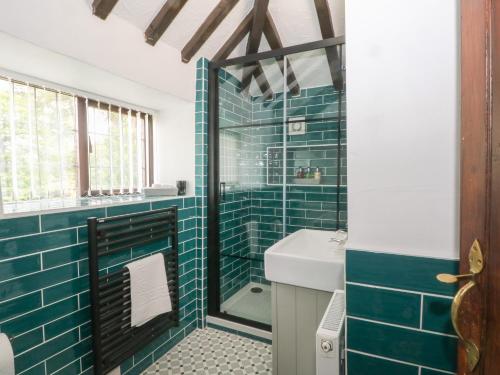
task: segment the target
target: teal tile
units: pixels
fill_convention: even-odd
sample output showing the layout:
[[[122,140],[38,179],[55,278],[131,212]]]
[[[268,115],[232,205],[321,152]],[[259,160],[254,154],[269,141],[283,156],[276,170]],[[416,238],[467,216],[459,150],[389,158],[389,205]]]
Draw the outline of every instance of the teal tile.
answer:
[[[453,372],[456,370],[457,354],[457,339],[452,337],[429,333],[411,329],[407,329],[388,325],[375,323],[359,320],[352,318],[348,318],[347,323],[347,338],[348,348],[353,350],[419,365]]]
[[[0,302],[4,300],[12,298],[38,290],[76,277],[78,273],[77,265],[72,264],[45,271],[40,272],[4,282],[0,284]]]
[[[421,370],[421,374],[419,375],[449,375],[449,373],[444,372],[432,369],[422,368]]]
[[[29,216],[27,217],[16,218],[8,219],[0,219],[0,239],[12,237],[22,236],[39,232],[39,216]]]
[[[152,202],[152,206],[153,210],[160,209],[169,208],[173,206],[177,206],[180,209],[184,207],[184,200],[181,198],[177,199],[173,199],[158,201]]]
[[[78,359],[69,364],[63,365],[65,366],[61,368],[52,374],[56,375],[68,375],[81,374],[80,369],[80,360],[78,357]]]
[[[90,320],[90,308],[85,308],[80,310],[53,321],[45,325],[45,339],[48,340],[57,336],[73,328],[81,325]]]
[[[17,315],[25,314],[42,306],[42,299],[40,291],[33,293],[29,294],[10,300],[6,302],[0,303],[0,322],[14,317]]]
[[[38,328],[21,335],[16,336],[15,338],[11,340],[13,349],[15,356],[31,348],[40,344],[44,341],[43,334],[43,327]]]
[[[31,254],[37,252],[60,247],[68,246],[76,243],[77,237],[76,229],[68,229],[70,230],[65,230],[22,237],[0,241],[0,260]]]
[[[61,352],[47,360],[47,371],[51,374],[65,366],[69,363],[89,352],[92,348],[92,343],[90,338],[79,342],[77,344],[67,348]]]
[[[15,362],[16,372],[21,372],[56,354],[66,348],[75,344],[78,340],[78,330],[76,329],[71,331],[41,345],[16,357]]]
[[[52,230],[63,229],[78,226],[82,226],[87,224],[87,218],[92,217],[96,217],[100,218],[105,216],[105,208],[98,208],[96,209],[92,209],[67,212],[63,212],[51,214],[41,215],[41,223],[42,231],[47,231]]]
[[[50,251],[43,253],[43,263],[44,269],[52,268],[61,265],[77,261],[88,257],[88,249],[87,244],[78,244],[73,246],[56,250]]]
[[[109,217],[128,214],[142,212],[151,210],[150,209],[150,203],[138,203],[140,204],[121,205],[109,207],[107,209],[107,216]]]
[[[348,368],[347,373],[350,375],[419,375],[419,370],[417,366],[413,366],[379,358],[372,357],[348,351],[347,356],[347,360]]]
[[[443,298],[432,296],[424,296],[423,311],[423,323],[422,328],[427,330],[450,334],[455,334],[451,321],[451,311],[452,299],[448,298]]]
[[[23,375],[44,375],[45,373],[45,363],[43,362],[35,366],[24,372],[23,371]]]
[[[41,260],[39,254],[0,262],[0,282],[17,277],[18,277],[41,270]]]
[[[358,317],[384,322],[412,327],[419,328],[420,324],[420,303],[421,297],[417,294],[407,293],[347,284],[346,286],[347,312],[348,315]]]
[[[66,282],[61,283],[51,287],[45,289],[43,297],[44,304],[50,304],[55,302],[83,292],[89,289],[89,276],[81,276],[83,277],[76,278]]]
[[[377,285],[420,292],[447,295],[452,296],[456,291],[456,286],[442,283],[436,280],[436,275],[440,273],[445,273],[456,274],[458,271],[458,261],[381,253],[353,250],[346,251],[346,281],[372,285]]]
[[[2,332],[4,332],[11,336],[15,336],[47,323],[53,320],[77,310],[78,306],[78,301],[76,296],[60,302],[33,311],[27,314],[20,316],[2,324],[1,326]]]
[[[330,95],[334,93],[335,92],[333,86],[329,85],[327,86],[321,86],[310,88],[307,89],[307,97],[322,95]]]

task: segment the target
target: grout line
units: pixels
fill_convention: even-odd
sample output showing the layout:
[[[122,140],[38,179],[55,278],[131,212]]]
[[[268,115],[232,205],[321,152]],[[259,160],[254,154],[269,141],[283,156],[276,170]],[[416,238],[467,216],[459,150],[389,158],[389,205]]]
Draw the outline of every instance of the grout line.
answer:
[[[419,327],[422,331],[423,327],[423,320],[424,298],[423,293],[420,297],[420,323]]]
[[[346,281],[346,284],[349,285],[360,286],[370,288],[387,290],[392,291],[401,292],[411,294],[421,295],[426,296],[442,298],[446,299],[450,299],[450,300],[454,298],[453,296],[442,295],[433,293],[423,292],[414,291],[396,288],[390,287],[381,286],[377,285],[360,283],[356,282]]]
[[[421,332],[435,335],[440,336],[444,336],[453,338],[457,338],[457,336],[455,335],[438,332],[407,326],[390,323],[378,321],[370,319],[358,317],[350,315],[347,315],[347,318],[355,320],[367,322],[382,325],[405,329],[417,332]]]
[[[419,366],[422,368],[438,371],[445,373],[445,374],[456,375],[455,373],[445,370],[437,369],[425,366],[420,365],[415,363],[399,360],[374,354],[369,353],[356,350],[347,348],[347,351],[350,352],[370,357],[384,360],[397,363],[414,366],[416,367]]]

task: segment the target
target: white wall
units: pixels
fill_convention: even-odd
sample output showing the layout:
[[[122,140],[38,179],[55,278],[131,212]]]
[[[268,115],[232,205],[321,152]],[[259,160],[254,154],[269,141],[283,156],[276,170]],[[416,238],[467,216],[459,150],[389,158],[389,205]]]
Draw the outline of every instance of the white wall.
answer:
[[[185,100],[121,77],[91,65],[35,45],[22,40],[0,32],[0,74],[13,72],[17,78],[25,78],[36,83],[37,79],[54,86],[67,88],[72,92],[78,91],[83,94],[87,93],[91,96],[102,99],[110,98],[121,103],[129,103],[135,108],[142,108],[153,110],[156,118],[155,125],[155,182],[171,183],[179,179],[188,180],[188,185],[193,187],[194,183],[195,142],[194,137],[194,106],[193,102]],[[194,82],[192,90],[194,100]]]
[[[349,248],[417,255],[441,258],[458,258],[459,82],[459,15],[458,0],[379,0],[375,1],[349,0],[346,4],[347,68],[348,210]]]
[[[159,183],[175,185],[177,180],[187,180],[187,195],[194,195],[195,182],[194,178],[195,174],[195,108],[194,103],[190,103],[180,100],[176,101],[170,101],[168,107],[160,112],[158,119],[162,126],[157,127],[156,138],[155,182]]]

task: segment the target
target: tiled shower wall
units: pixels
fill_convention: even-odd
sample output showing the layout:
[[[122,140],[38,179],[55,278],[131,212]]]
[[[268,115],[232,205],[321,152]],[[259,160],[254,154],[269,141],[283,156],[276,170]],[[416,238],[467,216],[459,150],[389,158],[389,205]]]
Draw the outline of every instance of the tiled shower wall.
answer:
[[[180,327],[169,331],[121,365],[122,374],[138,374],[150,365],[176,343],[197,326],[199,316],[196,279],[197,250],[196,245],[197,236],[195,198],[191,197],[89,209],[0,220],[0,331],[7,334],[12,341],[15,357],[16,373],[28,375],[53,374],[92,374],[91,333],[89,302],[88,261],[86,219],[91,216],[105,217],[168,207],[176,204],[179,208],[179,259],[180,281]],[[102,267],[120,267],[134,259],[163,249],[165,244],[158,242],[149,246],[108,259]]]
[[[265,283],[263,268],[263,252],[283,236],[283,190],[282,186],[283,158],[283,93],[275,93],[273,100],[267,100],[263,97],[253,97],[241,92],[241,84],[235,76],[220,68],[219,75],[220,178],[226,187],[226,194],[220,206],[221,216],[220,228],[221,234],[221,291],[223,302],[250,281]],[[339,228],[346,229],[346,197],[345,120],[340,123],[341,150],[337,145],[339,135],[337,118],[339,111],[340,93],[333,90],[332,86],[302,89],[299,96],[287,98],[288,117],[302,116],[308,120],[307,131],[304,135],[287,136],[287,156],[288,162],[287,175],[286,230],[287,235],[301,228],[328,229],[337,229],[337,191],[340,191],[340,215]],[[319,167],[322,175],[322,186],[293,186],[293,178],[298,167]],[[244,124],[264,125],[269,123],[276,124],[272,126],[233,128]],[[340,155],[342,167],[337,172],[337,159]],[[336,186],[338,173],[340,173],[340,188]],[[345,113],[345,102],[342,96],[342,112]]]
[[[345,96],[331,86],[320,87],[302,88],[298,96],[288,96],[286,102],[288,120],[303,116],[307,121],[305,134],[297,135],[287,135],[286,214],[285,232],[287,235],[304,228],[329,230],[346,229],[347,223],[347,195],[346,186],[347,180],[346,157],[345,119],[341,115],[339,135],[338,113],[345,114]],[[284,102],[282,93],[276,93],[273,101],[266,101],[261,97],[253,97],[252,122],[264,124],[275,122],[277,126],[266,126],[251,129],[257,154],[254,159],[262,163],[256,174],[260,183],[252,187],[252,220],[255,224],[251,233],[251,241],[258,245],[252,250],[262,258],[264,251],[282,237],[283,201],[282,177],[283,173],[283,108]],[[319,168],[322,174],[321,186],[302,186],[294,181],[295,173],[301,167]],[[266,283],[263,272],[263,262],[253,261],[251,269],[251,281]],[[337,188],[337,177],[340,173],[340,186]],[[340,169],[337,171],[337,161],[340,156]],[[341,146],[339,151],[338,146],[339,136]],[[337,208],[337,193],[340,200]],[[340,213],[337,221],[337,209]]]

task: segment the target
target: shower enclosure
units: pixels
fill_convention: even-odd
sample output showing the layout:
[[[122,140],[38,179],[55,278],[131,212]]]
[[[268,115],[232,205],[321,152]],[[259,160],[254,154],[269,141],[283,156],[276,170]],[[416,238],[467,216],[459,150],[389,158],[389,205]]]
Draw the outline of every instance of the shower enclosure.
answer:
[[[271,331],[271,297],[270,286],[264,275],[264,252],[280,239],[302,228],[325,230],[346,229],[346,154],[345,89],[343,69],[344,39],[340,37],[209,64],[208,204],[208,314]]]

